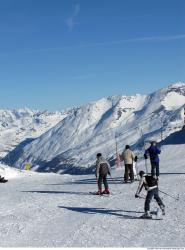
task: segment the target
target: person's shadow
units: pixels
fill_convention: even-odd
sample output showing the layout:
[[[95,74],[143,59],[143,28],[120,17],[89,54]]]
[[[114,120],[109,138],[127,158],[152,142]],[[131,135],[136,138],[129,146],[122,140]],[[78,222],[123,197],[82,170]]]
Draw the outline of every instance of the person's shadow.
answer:
[[[56,195],[56,194],[60,195],[61,194],[76,195],[88,195],[90,194],[86,192],[82,192],[66,191],[57,191],[41,190],[30,190],[28,191],[22,191],[20,192],[27,193],[31,193],[46,194],[52,194]]]
[[[102,214],[111,215],[126,219],[138,219],[139,217],[132,215],[127,215],[120,212],[133,213],[144,213],[140,211],[130,211],[114,209],[99,208],[95,208],[79,207],[74,207],[58,206],[58,208],[64,209],[75,212],[89,214]]]

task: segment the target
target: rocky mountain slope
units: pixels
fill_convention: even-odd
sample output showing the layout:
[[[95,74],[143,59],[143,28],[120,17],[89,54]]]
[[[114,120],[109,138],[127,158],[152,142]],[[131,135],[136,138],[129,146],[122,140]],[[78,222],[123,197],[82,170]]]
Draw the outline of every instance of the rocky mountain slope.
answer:
[[[26,109],[12,110],[0,110],[0,157],[2,157],[12,150],[23,141],[27,139],[31,139],[36,138],[54,126],[60,121],[66,117],[68,113],[66,112],[58,112],[38,111],[32,110],[25,108]]]

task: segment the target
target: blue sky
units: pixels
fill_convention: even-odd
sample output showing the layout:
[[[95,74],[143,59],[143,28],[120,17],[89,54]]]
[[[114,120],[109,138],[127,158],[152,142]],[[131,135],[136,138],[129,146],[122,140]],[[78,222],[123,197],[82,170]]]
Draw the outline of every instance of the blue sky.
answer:
[[[185,0],[0,0],[0,108],[18,108],[27,107],[37,109],[62,110],[67,107],[81,105],[105,96],[120,94],[148,93],[177,81],[185,81]]]

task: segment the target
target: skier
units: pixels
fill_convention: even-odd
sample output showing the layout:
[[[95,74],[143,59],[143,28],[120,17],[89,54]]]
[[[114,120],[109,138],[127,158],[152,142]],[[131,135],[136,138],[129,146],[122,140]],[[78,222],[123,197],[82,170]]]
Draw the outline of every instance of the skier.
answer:
[[[151,146],[146,150],[144,154],[144,158],[147,159],[149,154],[150,158],[151,166],[151,174],[154,178],[156,176],[158,180],[159,174],[159,159],[158,154],[162,153],[161,152],[161,150],[157,147],[156,142],[152,141],[151,144]]]
[[[145,218],[152,218],[151,214],[150,213],[150,203],[153,197],[155,197],[154,198],[158,204],[162,211],[162,214],[165,215],[165,206],[162,201],[160,197],[159,196],[158,191],[159,193],[158,187],[158,183],[157,179],[152,176],[145,174],[145,172],[144,171],[140,171],[139,174],[141,178],[139,184],[137,191],[135,195],[135,198],[139,198],[140,197],[139,195],[142,190],[142,189],[144,186],[147,191],[147,194],[145,202],[145,204],[144,208],[145,212],[142,217]]]
[[[5,178],[0,176],[0,183],[5,183],[9,180],[3,179]]]
[[[125,149],[122,154],[121,157],[124,162],[125,166],[124,182],[127,183],[129,179],[129,175],[130,177],[130,181],[133,182],[134,182],[134,175],[133,168],[133,164],[135,157],[135,156],[132,150],[131,150],[129,145],[127,145],[126,144]]]
[[[107,160],[103,157],[101,153],[99,153],[97,154],[96,169],[96,174],[95,174],[97,179],[98,185],[98,190],[97,194],[110,194],[109,188],[107,180],[107,174],[109,174],[110,176],[111,171],[110,166]],[[102,181],[106,190],[102,191]]]

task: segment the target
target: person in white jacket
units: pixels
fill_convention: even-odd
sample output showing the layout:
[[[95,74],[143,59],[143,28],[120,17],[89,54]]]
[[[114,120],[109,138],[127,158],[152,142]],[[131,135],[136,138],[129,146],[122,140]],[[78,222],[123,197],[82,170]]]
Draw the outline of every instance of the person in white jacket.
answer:
[[[125,182],[128,182],[129,178],[130,175],[130,181],[133,182],[134,180],[133,164],[135,157],[135,156],[132,150],[131,150],[129,145],[127,145],[126,144],[125,149],[122,154],[121,157],[124,162],[125,166],[125,170],[124,179]]]

